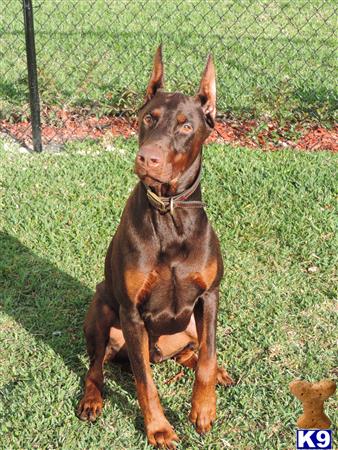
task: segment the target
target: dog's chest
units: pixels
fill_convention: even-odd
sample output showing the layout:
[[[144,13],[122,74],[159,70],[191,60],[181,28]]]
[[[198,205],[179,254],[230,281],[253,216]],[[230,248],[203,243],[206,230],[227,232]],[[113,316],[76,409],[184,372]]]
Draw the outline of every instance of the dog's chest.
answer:
[[[217,275],[217,264],[216,259],[205,262],[188,259],[184,262],[177,260],[167,264],[163,263],[157,264],[150,270],[146,271],[132,269],[126,272],[125,279],[125,283],[128,296],[132,302],[137,304],[143,319],[150,333],[156,335],[176,333],[185,329],[189,322],[196,301],[201,294],[210,287]]]

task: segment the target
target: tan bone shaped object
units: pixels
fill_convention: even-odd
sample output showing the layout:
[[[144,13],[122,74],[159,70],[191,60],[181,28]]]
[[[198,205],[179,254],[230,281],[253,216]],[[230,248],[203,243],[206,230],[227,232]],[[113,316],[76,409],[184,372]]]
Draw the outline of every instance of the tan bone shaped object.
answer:
[[[297,427],[305,429],[329,429],[331,422],[324,412],[324,401],[328,399],[336,390],[336,383],[331,380],[324,380],[314,383],[301,380],[295,380],[290,383],[289,387],[292,394],[302,402],[303,406],[303,414],[297,419]]]

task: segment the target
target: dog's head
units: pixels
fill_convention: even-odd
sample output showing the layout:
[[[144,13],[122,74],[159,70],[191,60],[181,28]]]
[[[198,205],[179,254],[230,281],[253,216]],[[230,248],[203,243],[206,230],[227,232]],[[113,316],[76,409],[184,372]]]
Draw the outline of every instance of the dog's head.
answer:
[[[180,93],[168,93],[164,91],[164,71],[162,59],[162,50],[160,45],[155,54],[152,74],[147,89],[146,100],[139,112],[139,150],[136,157],[135,166],[135,172],[148,186],[155,187],[162,184],[169,184],[171,192],[175,192],[182,176],[199,158],[203,142],[211,132],[214,125],[216,113],[216,93],[215,70],[211,55],[209,55],[201,80],[199,90],[195,96],[187,96]]]

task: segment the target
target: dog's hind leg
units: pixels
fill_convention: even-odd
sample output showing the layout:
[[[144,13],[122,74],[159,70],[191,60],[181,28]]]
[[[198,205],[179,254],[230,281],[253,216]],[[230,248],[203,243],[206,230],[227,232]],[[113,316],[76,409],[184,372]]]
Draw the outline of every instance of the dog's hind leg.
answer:
[[[165,359],[172,357],[176,362],[185,367],[195,370],[197,365],[198,357],[198,338],[194,316],[192,316],[191,320],[186,330],[180,333],[169,336],[161,336],[158,342],[159,347]],[[217,366],[216,379],[217,384],[228,386],[233,385],[234,382],[228,373],[223,367]]]
[[[195,351],[191,350],[192,349],[188,347],[178,354],[174,358],[176,362],[184,366],[194,370],[196,369],[198,359],[198,355]],[[234,384],[233,380],[228,373],[223,367],[219,366],[218,365],[216,375],[216,383],[219,385],[230,386]]]
[[[102,283],[98,286],[85,320],[84,328],[87,345],[87,349],[90,361],[90,366],[85,381],[85,390],[84,395],[78,406],[78,417],[83,420],[94,421],[101,412],[103,405],[102,393],[103,387],[103,366],[106,354],[106,349],[109,339],[110,328],[116,321],[116,315],[104,300],[104,285]]]

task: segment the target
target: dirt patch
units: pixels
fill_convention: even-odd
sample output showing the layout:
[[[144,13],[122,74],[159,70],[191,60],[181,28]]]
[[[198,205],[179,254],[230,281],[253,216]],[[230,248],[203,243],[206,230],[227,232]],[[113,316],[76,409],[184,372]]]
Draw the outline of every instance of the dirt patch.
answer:
[[[290,147],[294,149],[312,151],[327,150],[338,153],[338,124],[330,129],[315,125],[288,124],[281,126],[276,122],[261,123],[255,120],[245,120],[241,121],[230,119],[225,120],[218,120],[215,129],[206,143],[221,142],[237,146],[245,146],[251,148],[260,148],[264,150],[277,150]],[[43,112],[42,140],[44,145],[52,144],[61,145],[71,140],[82,140],[87,138],[98,139],[109,133],[114,136],[123,136],[128,138],[137,134],[137,121],[133,119],[127,119],[122,117],[106,116],[98,118],[94,116],[72,111],[61,110],[55,111],[48,110]],[[31,127],[29,121],[19,121],[14,123],[4,120],[0,120],[0,131],[8,134],[27,147],[32,148]]]
[[[312,151],[327,150],[334,152],[338,152],[338,126],[329,129],[315,125],[302,126],[301,124],[295,126],[290,124],[282,126],[275,122],[261,124],[253,120],[240,122],[234,121],[223,121],[217,123],[215,130],[208,141],[214,141],[220,138],[225,142],[240,146],[246,146],[250,148],[260,148],[264,150],[279,150],[285,148],[294,148],[300,150]]]
[[[330,150],[336,152],[338,151],[338,126],[335,126],[332,130],[328,130],[324,128],[320,127],[315,127],[311,129],[300,138],[297,144],[298,148],[316,150],[325,149]]]

